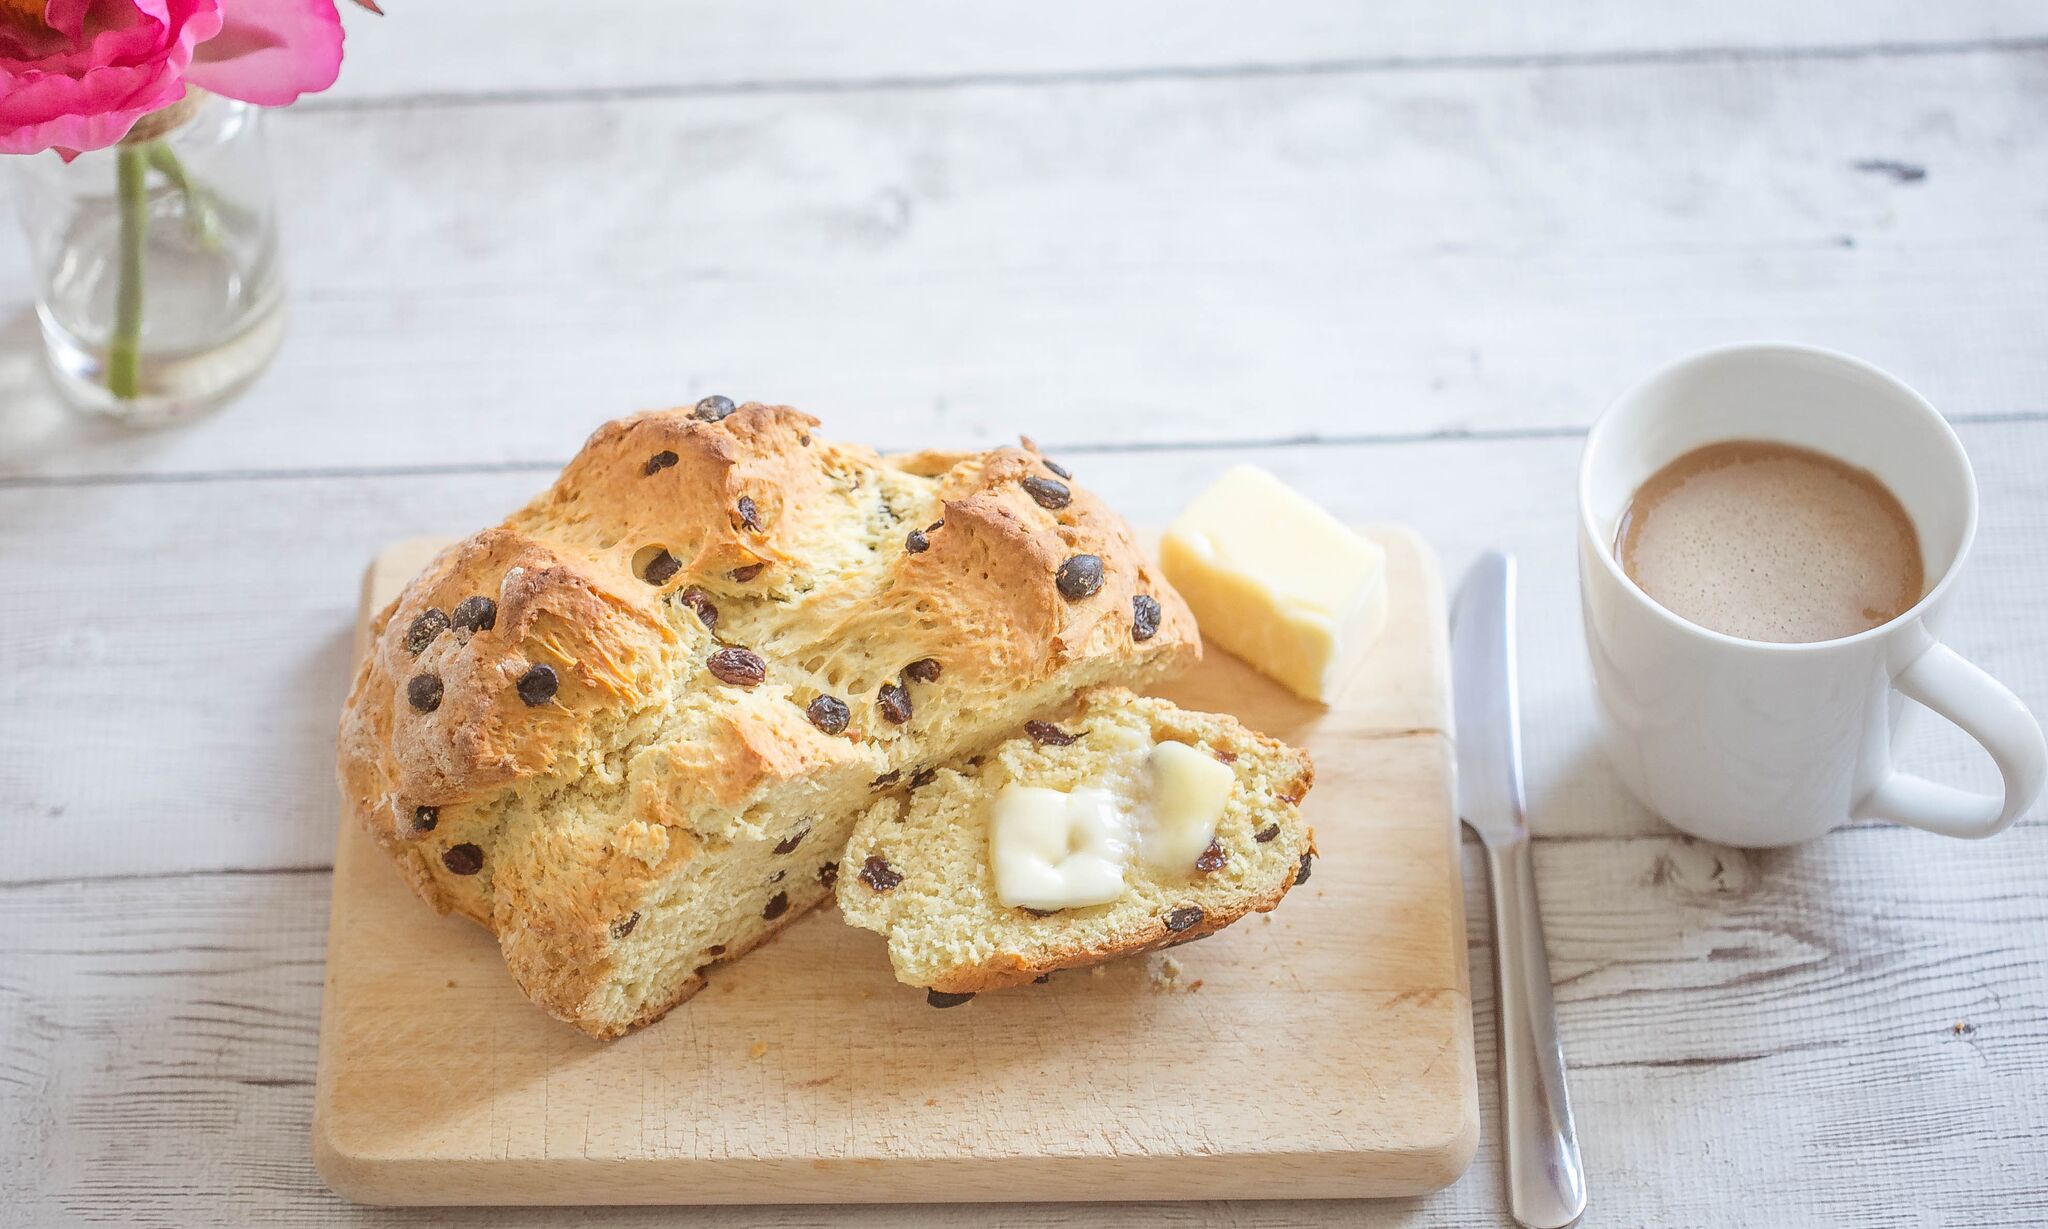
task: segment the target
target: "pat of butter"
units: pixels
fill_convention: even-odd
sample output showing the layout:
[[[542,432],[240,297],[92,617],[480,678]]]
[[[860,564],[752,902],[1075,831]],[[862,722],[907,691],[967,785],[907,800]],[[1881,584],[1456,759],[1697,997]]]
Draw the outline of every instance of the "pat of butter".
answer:
[[[1166,874],[1188,876],[1213,839],[1236,777],[1227,766],[1197,749],[1178,742],[1162,742],[1141,757],[1134,747],[1103,783],[1080,787],[1069,792],[1010,783],[997,792],[990,809],[989,848],[998,899],[1006,906],[1053,910],[1111,903],[1125,894],[1125,870],[1136,851],[1148,868]]]
[[[1328,703],[1379,634],[1386,618],[1385,552],[1381,547],[1360,537],[1324,510],[1261,469],[1238,465],[1198,496],[1170,526],[1162,542],[1161,561],[1167,578],[1191,606],[1204,636],[1307,699]]]
[[[1066,792],[1011,783],[998,792],[991,811],[990,852],[999,900],[1006,906],[1050,910],[1111,903],[1124,893],[1124,869],[1130,858],[1133,842],[1131,818],[1127,806],[1106,789],[1085,787]]]
[[[1151,790],[1147,819],[1139,835],[1144,862],[1157,869],[1182,875],[1192,873],[1195,863],[1211,843],[1235,779],[1232,771],[1212,756],[1179,742],[1162,742],[1149,755]]]

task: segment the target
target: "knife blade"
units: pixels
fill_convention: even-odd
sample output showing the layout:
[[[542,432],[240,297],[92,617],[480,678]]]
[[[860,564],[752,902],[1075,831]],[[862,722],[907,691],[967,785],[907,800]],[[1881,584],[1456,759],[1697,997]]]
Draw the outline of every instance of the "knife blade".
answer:
[[[1459,590],[1452,613],[1451,640],[1459,808],[1463,820],[1488,846],[1526,838],[1518,710],[1518,690],[1515,650],[1515,561],[1497,550],[1476,561]]]
[[[1502,1114],[1510,1211],[1518,1222],[1533,1229],[1560,1229],[1577,1221],[1586,1207],[1585,1182],[1557,1033],[1551,980],[1527,832],[1521,766],[1515,650],[1515,562],[1503,552],[1489,552],[1476,561],[1459,590],[1451,620],[1455,752],[1459,814],[1484,844],[1493,903]]]

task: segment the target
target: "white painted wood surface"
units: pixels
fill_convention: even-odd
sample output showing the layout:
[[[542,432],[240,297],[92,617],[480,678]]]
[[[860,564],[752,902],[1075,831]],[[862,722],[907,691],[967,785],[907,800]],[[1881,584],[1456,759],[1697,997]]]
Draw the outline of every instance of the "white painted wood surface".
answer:
[[[1583,426],[1631,374],[1701,344],[1749,335],[1789,336],[1883,357],[1958,416],[2045,408],[2048,362],[2036,322],[2048,311],[2048,257],[2032,238],[2048,205],[2048,128],[2040,104],[2048,43],[1992,39],[1928,45],[1906,54],[1720,56],[1651,50],[1584,59],[1524,57],[1437,66],[1022,82],[973,76],[945,88],[776,89],[314,103],[275,124],[297,320],[287,350],[247,402],[174,435],[116,439],[65,417],[21,361],[0,366],[0,476],[368,469],[399,463],[560,463],[595,417],[719,391],[826,408],[849,436],[893,444],[971,444],[1028,421],[1048,445],[1337,438]],[[0,308],[0,337],[19,350],[34,328],[22,298]],[[27,285],[24,253],[0,247],[0,286]],[[1856,168],[1874,159],[1923,169],[1921,180]]]
[[[1551,0],[1539,7],[1512,0],[1471,0],[1453,7],[1430,0],[1383,0],[1371,5],[1340,5],[1321,0],[1274,0],[1251,12],[1229,0],[1102,4],[1063,0],[986,11],[937,0],[899,0],[884,7],[809,4],[798,0],[687,0],[653,9],[634,0],[586,0],[570,14],[545,0],[508,0],[485,8],[471,2],[422,5],[387,23],[349,16],[348,73],[318,105],[487,96],[525,99],[574,93],[737,92],[781,87],[834,88],[870,83],[943,85],[964,80],[1129,77],[1231,73],[1409,69],[1541,59],[1560,61],[1862,55],[2023,42],[2048,37],[2048,13],[2030,0],[1862,0],[1853,8],[1746,0],[1699,4],[1629,0]]]
[[[562,1213],[397,1213],[347,1207],[318,1186],[307,1144],[333,815],[328,750],[360,565],[392,537],[472,529],[524,498],[603,416],[717,390],[805,403],[837,434],[887,443],[982,442],[1029,430],[1136,520],[1161,520],[1202,479],[1239,458],[1265,463],[1345,516],[1419,525],[1453,570],[1487,544],[1523,556],[1525,720],[1538,858],[1597,1225],[2041,1225],[2048,1211],[2048,820],[1975,846],[1869,825],[1801,850],[1753,856],[1677,839],[1624,798],[1594,752],[1569,545],[1578,432],[1627,380],[1687,347],[1759,334],[1841,345],[1899,370],[1957,417],[1983,483],[1984,523],[1953,643],[2048,712],[2048,11],[2033,0],[1704,5],[1610,0],[1229,4],[845,7],[762,1],[659,6],[439,0],[352,25],[345,84],[276,124],[296,322],[276,369],[229,411],[171,434],[126,437],[65,419],[35,381],[26,255],[0,241],[0,1192],[0,1224],[560,1225]],[[1215,1204],[1003,1209],[1001,1223],[1464,1225],[1501,1222],[1484,893],[1469,881],[1486,1137],[1471,1173],[1437,1198],[1396,1204]],[[1909,750],[1916,767],[1983,784],[1989,768],[1962,738],[1930,721]],[[854,1224],[981,1225],[988,1209],[848,1212]],[[712,1225],[824,1224],[829,1208],[691,1213]],[[675,1224],[675,1212],[592,1213],[591,1224]],[[1855,167],[1874,158],[1925,168],[1917,181]]]

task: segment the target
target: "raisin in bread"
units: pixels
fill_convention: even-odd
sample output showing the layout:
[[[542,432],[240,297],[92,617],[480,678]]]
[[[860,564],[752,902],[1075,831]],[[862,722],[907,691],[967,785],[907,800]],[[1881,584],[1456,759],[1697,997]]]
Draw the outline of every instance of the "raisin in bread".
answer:
[[[603,1038],[654,1020],[702,986],[707,965],[735,958],[826,898],[851,824],[881,790],[989,743],[1092,683],[1159,678],[1199,657],[1195,622],[1117,518],[1031,447],[888,458],[816,437],[817,420],[789,408],[708,399],[694,408],[651,413],[602,426],[549,490],[505,521],[443,552],[378,619],[342,718],[338,763],[346,802],[426,901],[491,928],[519,987],[547,1012]]]
[[[1315,846],[1298,808],[1314,777],[1307,754],[1253,732],[1228,716],[1194,713],[1114,687],[1088,692],[1071,718],[1036,722],[989,753],[937,772],[921,788],[877,802],[857,824],[845,852],[835,893],[847,921],[887,936],[889,957],[900,982],[932,989],[934,1003],[949,1005],[960,995],[1021,984],[1054,970],[1083,966],[1204,937],[1253,911],[1271,911],[1292,886],[1308,879]],[[990,856],[989,815],[996,793],[1009,783],[1068,791],[1138,768],[1156,742],[1184,742],[1225,762],[1235,777],[1209,849],[1182,873],[1156,873],[1137,860],[1125,868],[1125,893],[1113,903],[1046,913],[1005,906],[998,897]]]

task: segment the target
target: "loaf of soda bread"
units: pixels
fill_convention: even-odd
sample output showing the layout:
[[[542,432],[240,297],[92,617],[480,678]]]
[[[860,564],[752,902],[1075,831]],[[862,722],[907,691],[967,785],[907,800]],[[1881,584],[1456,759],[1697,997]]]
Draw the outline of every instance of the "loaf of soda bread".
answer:
[[[816,420],[791,408],[707,399],[694,407],[646,414],[600,427],[549,490],[505,521],[446,550],[379,616],[341,719],[338,766],[345,800],[425,901],[490,928],[520,989],[545,1010],[597,1037],[613,1037],[657,1018],[703,986],[707,966],[740,956],[829,895],[853,820],[879,796],[999,738],[1097,682],[1145,683],[1194,662],[1201,648],[1193,619],[1117,518],[1033,447],[888,457],[819,438]]]
[[[1075,712],[1057,720],[1037,720],[992,751],[934,773],[917,789],[878,801],[858,822],[846,848],[835,894],[846,921],[887,936],[889,957],[899,981],[931,990],[934,1005],[953,1006],[975,992],[1023,984],[1050,973],[1202,938],[1255,911],[1268,911],[1311,873],[1315,845],[1298,809],[1314,778],[1308,754],[1251,731],[1229,716],[1194,713],[1111,686],[1084,693]],[[996,794],[1009,783],[1068,791],[1131,772],[1156,743],[1185,742],[1227,764],[1234,777],[1212,844],[1182,872],[1159,873],[1136,861],[1125,869],[1126,893],[1113,903],[1048,912],[1005,906],[998,897],[990,853],[989,812]]]

